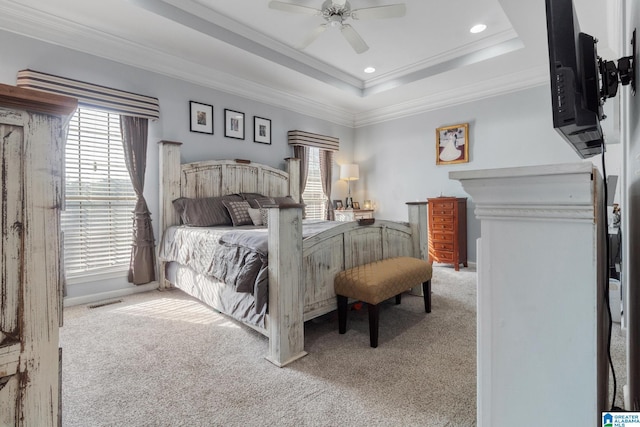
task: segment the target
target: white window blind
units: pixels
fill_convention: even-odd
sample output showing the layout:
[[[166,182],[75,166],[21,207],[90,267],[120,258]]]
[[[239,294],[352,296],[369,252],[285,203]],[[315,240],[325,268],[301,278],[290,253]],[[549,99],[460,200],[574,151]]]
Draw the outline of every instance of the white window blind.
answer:
[[[64,259],[66,276],[71,279],[89,275],[127,270],[130,258],[132,238],[132,212],[135,208],[136,198],[125,163],[118,114],[80,107],[70,122],[65,155],[65,184],[66,190],[65,203],[66,207],[61,217],[62,227],[64,234]]]
[[[315,147],[309,147],[309,165],[307,182],[304,190],[302,194],[303,200],[306,205],[305,207],[306,219],[324,219],[324,215],[327,199],[323,194],[320,173],[320,162],[319,157],[320,153],[320,149]]]

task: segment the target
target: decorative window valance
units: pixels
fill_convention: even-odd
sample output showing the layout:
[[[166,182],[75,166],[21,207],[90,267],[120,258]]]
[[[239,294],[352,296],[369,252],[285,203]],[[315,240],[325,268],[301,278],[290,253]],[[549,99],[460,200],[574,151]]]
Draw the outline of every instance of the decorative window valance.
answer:
[[[324,150],[333,151],[339,151],[339,138],[327,136],[296,130],[290,130],[288,133],[288,141],[289,145],[297,146],[305,146],[316,147]]]
[[[79,104],[88,107],[107,110],[123,115],[145,118],[155,120],[159,119],[159,103],[157,98],[150,97],[120,90],[44,73],[27,69],[18,72],[17,81],[17,86],[46,92],[64,95],[77,98]]]

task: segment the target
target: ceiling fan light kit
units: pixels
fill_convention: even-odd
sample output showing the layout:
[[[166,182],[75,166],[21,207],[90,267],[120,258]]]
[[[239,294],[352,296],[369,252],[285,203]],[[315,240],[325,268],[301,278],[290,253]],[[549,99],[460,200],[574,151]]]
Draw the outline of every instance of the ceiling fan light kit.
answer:
[[[294,13],[322,16],[326,22],[322,24],[311,32],[298,47],[303,49],[313,42],[329,26],[335,28],[340,28],[341,32],[344,37],[358,55],[370,49],[367,44],[351,25],[345,23],[346,19],[358,20],[381,19],[403,17],[406,13],[406,8],[405,4],[396,4],[352,10],[349,2],[345,0],[327,0],[322,3],[321,9],[316,9],[291,3],[287,3],[278,1],[270,1],[269,6],[271,9]]]

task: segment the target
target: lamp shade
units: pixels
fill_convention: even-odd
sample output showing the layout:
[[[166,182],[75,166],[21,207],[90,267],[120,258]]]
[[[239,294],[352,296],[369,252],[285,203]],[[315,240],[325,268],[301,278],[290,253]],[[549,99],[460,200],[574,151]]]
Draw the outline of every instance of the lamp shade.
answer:
[[[356,164],[344,164],[340,166],[340,179],[349,181],[354,180],[359,180],[359,166]]]

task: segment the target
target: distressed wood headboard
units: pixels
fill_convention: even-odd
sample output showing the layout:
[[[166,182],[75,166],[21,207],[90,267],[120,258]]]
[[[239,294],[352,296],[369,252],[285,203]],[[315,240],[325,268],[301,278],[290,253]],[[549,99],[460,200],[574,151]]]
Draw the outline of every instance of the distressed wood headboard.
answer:
[[[300,160],[295,158],[285,159],[287,166],[287,172],[265,165],[252,162],[236,160],[211,160],[180,164],[180,142],[160,141],[159,165],[160,181],[160,200],[159,221],[161,234],[168,226],[180,224],[180,220],[173,206],[172,201],[180,197],[198,198],[205,197],[213,197],[236,193],[259,193],[269,197],[290,196],[298,203],[300,202]]]

